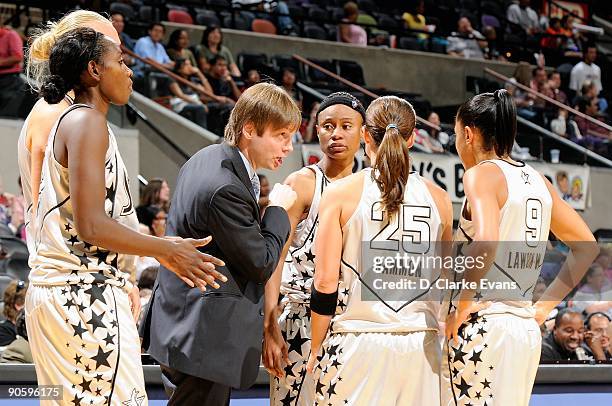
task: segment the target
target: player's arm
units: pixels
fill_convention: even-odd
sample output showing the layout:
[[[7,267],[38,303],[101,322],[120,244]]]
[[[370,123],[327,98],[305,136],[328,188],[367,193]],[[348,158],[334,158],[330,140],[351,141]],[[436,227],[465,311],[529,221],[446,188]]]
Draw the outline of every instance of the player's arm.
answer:
[[[291,226],[289,237],[282,251],[278,265],[265,287],[264,302],[264,337],[262,359],[265,367],[273,374],[280,377],[284,375],[282,360],[288,361],[287,345],[281,334],[278,321],[277,307],[283,270],[289,249],[298,224],[304,212],[309,208],[312,201],[314,190],[314,174],[308,169],[303,169],[290,175],[284,183],[292,187],[297,195],[296,202],[287,212]]]
[[[473,240],[466,248],[464,252],[465,257],[479,258],[480,261],[473,260],[471,265],[466,262],[463,278],[467,284],[475,284],[479,286],[481,281],[486,275],[495,259],[495,255],[499,236],[500,210],[507,198],[507,187],[499,187],[493,190],[490,185],[506,185],[507,183],[500,169],[493,164],[485,164],[476,166],[465,172],[463,179],[464,190],[468,203],[475,232]],[[459,328],[471,314],[482,309],[488,305],[474,300],[476,294],[475,289],[462,289],[459,298],[456,311],[450,314],[446,323],[446,338],[457,337]]]
[[[319,224],[316,235],[315,260],[315,269],[311,300],[311,333],[312,347],[307,369],[311,372],[317,355],[324,340],[336,307],[337,300],[343,239],[341,223],[342,208],[348,192],[346,185],[342,184],[332,184],[324,191],[319,208]]]
[[[479,283],[485,276],[494,261],[499,237],[499,227],[501,215],[501,209],[507,198],[507,183],[500,169],[494,164],[486,164],[473,167],[465,173],[463,179],[464,189],[470,210],[474,232],[473,240],[466,250],[465,255],[474,258],[480,257],[485,259],[483,268],[466,266],[464,277],[466,281]],[[463,306],[469,306],[473,300],[474,291],[466,289],[462,291],[459,307],[460,311]],[[504,196],[499,196],[498,189],[503,189]],[[496,188],[491,188],[491,184],[500,186]]]
[[[106,118],[102,113],[88,109],[80,109],[73,112],[62,121],[57,136],[65,144],[55,143],[55,155],[60,163],[68,168],[70,182],[69,186],[71,203],[74,211],[75,226],[79,238],[92,244],[114,252],[142,256],[154,257],[165,267],[173,272],[191,287],[197,286],[204,290],[207,284],[218,287],[214,279],[226,281],[225,277],[213,269],[215,265],[223,266],[223,262],[213,257],[197,251],[195,247],[202,246],[208,243],[210,239],[199,240],[183,239],[163,239],[138,233],[109,217],[104,209],[105,195],[105,157],[108,146],[108,134]]]
[[[553,199],[550,229],[556,237],[569,247],[570,251],[557,276],[548,287],[535,305],[537,313],[536,318],[539,324],[543,323],[548,314],[560,303],[578,283],[582,279],[588,268],[593,262],[599,252],[599,248],[593,235],[587,225],[578,213],[566,202],[562,199],[549,181],[543,176],[544,181]]]
[[[38,195],[41,179],[42,167],[48,139],[51,131],[55,123],[62,111],[66,106],[64,102],[61,102],[56,105],[48,105],[44,100],[40,100],[36,105],[34,114],[30,117],[29,126],[27,130],[28,146],[31,156],[30,180],[31,184],[32,202],[32,216],[35,217],[35,212],[38,202]]]

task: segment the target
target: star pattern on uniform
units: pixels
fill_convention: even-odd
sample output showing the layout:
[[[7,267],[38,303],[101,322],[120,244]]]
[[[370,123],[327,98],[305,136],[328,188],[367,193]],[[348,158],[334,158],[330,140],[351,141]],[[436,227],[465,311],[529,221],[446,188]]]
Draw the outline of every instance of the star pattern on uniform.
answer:
[[[106,287],[106,285],[104,285],[92,284],[89,289],[85,291],[86,294],[91,295],[92,301],[91,300],[91,305],[93,305],[96,301],[100,301],[101,303],[106,304],[106,301],[103,295]]]
[[[524,182],[524,184],[530,184],[529,175],[529,174],[524,171],[521,171],[521,177]]]
[[[105,352],[103,351],[101,347],[98,347],[98,352],[96,356],[91,358],[96,362],[96,369],[99,369],[101,365],[104,366],[110,367],[110,365],[108,361],[108,357],[112,354],[112,350]]]
[[[121,403],[125,406],[140,406],[143,402],[145,398],[145,395],[138,396],[140,392],[136,389],[134,387],[131,393],[130,399],[126,400]]]
[[[460,392],[459,397],[465,396],[469,398],[471,398],[469,394],[469,390],[472,386],[467,383],[463,377],[461,377],[461,382],[459,385],[455,384],[455,385]]]
[[[104,315],[102,314],[99,315],[92,311],[91,318],[88,322],[86,323],[91,325],[92,327],[92,333],[93,331],[94,333],[97,328],[105,328],[105,326],[102,319]]]

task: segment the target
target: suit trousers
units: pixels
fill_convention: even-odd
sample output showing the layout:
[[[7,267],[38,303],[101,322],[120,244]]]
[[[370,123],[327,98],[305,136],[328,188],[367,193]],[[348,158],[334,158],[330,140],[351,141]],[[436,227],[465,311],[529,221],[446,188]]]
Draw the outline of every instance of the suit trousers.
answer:
[[[162,365],[162,381],[166,392],[169,397],[168,406],[199,406],[203,405],[210,406],[229,406],[230,399],[231,387],[187,374]]]

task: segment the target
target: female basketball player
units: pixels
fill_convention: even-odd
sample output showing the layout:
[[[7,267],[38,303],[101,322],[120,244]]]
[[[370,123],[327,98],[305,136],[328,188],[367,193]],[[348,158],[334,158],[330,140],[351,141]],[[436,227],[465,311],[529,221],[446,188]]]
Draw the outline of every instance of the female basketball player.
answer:
[[[439,403],[439,373],[441,352],[437,336],[438,306],[423,297],[429,290],[406,289],[398,295],[377,287],[367,249],[382,246],[377,252],[388,250],[390,258],[415,248],[425,248],[419,253],[426,257],[435,254],[434,241],[450,240],[452,227],[452,206],[449,198],[443,190],[410,171],[409,149],[414,142],[415,112],[408,102],[392,95],[375,99],[366,111],[365,149],[373,167],[329,185],[322,198],[316,241],[315,271],[311,297],[312,347],[307,369],[315,372],[315,404],[386,405],[430,405]],[[400,282],[405,279],[416,281],[431,273],[424,269],[419,270],[421,276],[406,274],[392,267],[384,270],[384,281]],[[321,347],[329,327],[329,335]]]
[[[263,360],[265,365],[274,376],[271,380],[270,391],[271,405],[312,405],[314,400],[314,383],[311,376],[306,377],[306,364],[310,350],[310,332],[309,305],[315,257],[314,238],[318,220],[318,208],[323,191],[329,183],[350,175],[354,166],[355,155],[359,149],[362,130],[365,119],[365,109],[357,99],[348,93],[338,92],[328,96],[322,101],[316,114],[318,138],[324,157],[318,164],[308,166],[290,175],[286,181],[297,193],[296,203],[288,212],[291,224],[293,238],[286,244],[283,258],[290,254],[286,263],[281,262],[273,276],[266,286],[266,313]],[[276,310],[279,296],[279,288],[284,297],[281,304],[282,311],[279,318]]]
[[[443,370],[442,399],[445,405],[466,405],[497,404],[528,405],[540,355],[541,339],[539,327],[549,313],[580,279],[595,256],[594,238],[581,217],[557,195],[550,182],[525,163],[512,160],[510,156],[516,133],[516,111],[510,95],[504,90],[477,95],[458,109],[455,127],[457,151],[466,170],[462,180],[466,198],[462,210],[457,239],[470,242],[463,253],[485,255],[488,259],[482,269],[466,270],[464,280],[477,283],[480,288],[454,292],[446,328],[448,341],[446,345]],[[571,247],[572,252],[558,277],[533,307],[531,297],[539,275],[549,230]],[[514,284],[512,289],[482,288],[481,280]],[[515,258],[537,258],[538,254],[542,259],[518,263]]]
[[[42,167],[41,184],[33,239],[34,251],[31,260],[30,286],[26,298],[27,327],[39,384],[63,386],[63,398],[58,404],[147,404],[140,355],[140,344],[128,297],[132,287],[127,275],[118,268],[118,253],[155,257],[165,266],[174,271],[193,287],[195,280],[202,290],[206,284],[218,287],[213,278],[223,279],[205,260],[212,260],[194,248],[206,242],[196,240],[164,239],[142,235],[119,223],[121,217],[136,216],[128,190],[127,173],[106,118],[110,103],[125,104],[130,97],[132,72],[124,65],[119,45],[110,38],[89,28],[81,28],[63,35],[53,47],[49,60],[50,75],[40,89],[47,104],[59,103],[70,89],[75,90],[75,103],[63,112],[51,131]]]
[[[39,99],[26,119],[23,125],[18,143],[18,151],[19,165],[26,207],[26,234],[30,250],[32,252],[30,223],[33,208],[37,204],[42,164],[50,131],[62,112],[73,103],[74,93],[71,89],[64,99],[56,104],[48,104],[43,98]],[[27,74],[31,85],[37,92],[49,75],[49,56],[57,38],[71,30],[81,27],[89,27],[111,38],[116,42],[120,42],[119,37],[111,22],[98,13],[86,10],[77,10],[66,15],[57,22],[48,24],[48,28],[37,35],[28,50]]]

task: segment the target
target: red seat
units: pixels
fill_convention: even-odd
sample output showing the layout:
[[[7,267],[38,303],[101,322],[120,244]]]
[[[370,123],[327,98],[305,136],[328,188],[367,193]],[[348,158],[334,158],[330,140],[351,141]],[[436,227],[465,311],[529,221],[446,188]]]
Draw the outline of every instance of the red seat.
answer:
[[[185,11],[172,9],[168,13],[168,20],[171,22],[186,24],[192,24],[194,23],[192,18],[190,14]]]
[[[263,19],[254,19],[252,23],[251,28],[253,32],[263,33],[275,35],[277,32],[276,26],[274,24],[267,20]]]

